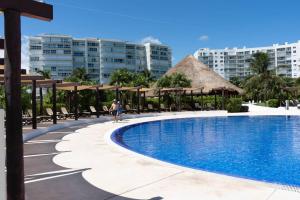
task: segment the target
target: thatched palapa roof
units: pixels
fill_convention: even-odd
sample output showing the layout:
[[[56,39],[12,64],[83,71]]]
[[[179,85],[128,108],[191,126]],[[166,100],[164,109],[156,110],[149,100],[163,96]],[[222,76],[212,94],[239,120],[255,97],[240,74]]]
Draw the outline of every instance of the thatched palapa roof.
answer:
[[[190,55],[185,58],[175,66],[168,70],[166,74],[164,75],[170,75],[176,73],[180,73],[185,74],[188,79],[192,80],[192,88],[203,88],[203,92],[205,93],[209,93],[213,91],[219,91],[223,89],[229,91],[236,92],[240,94],[243,93],[243,90],[236,86],[231,83],[215,72],[208,67],[204,64],[197,60],[194,56]]]

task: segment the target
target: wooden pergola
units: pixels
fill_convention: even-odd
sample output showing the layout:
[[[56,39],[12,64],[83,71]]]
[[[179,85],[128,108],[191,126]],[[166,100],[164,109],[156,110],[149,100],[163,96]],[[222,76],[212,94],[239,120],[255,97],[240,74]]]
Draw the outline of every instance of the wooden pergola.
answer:
[[[53,9],[52,5],[32,0],[0,0],[0,9],[4,14],[4,32],[5,38],[4,45],[0,45],[1,46],[5,46],[5,57],[4,61],[5,69],[6,118],[6,152],[7,158],[6,162],[7,172],[7,200],[25,200],[24,172],[23,149],[22,120],[21,95],[21,16],[26,16],[32,18],[49,21],[53,19]]]

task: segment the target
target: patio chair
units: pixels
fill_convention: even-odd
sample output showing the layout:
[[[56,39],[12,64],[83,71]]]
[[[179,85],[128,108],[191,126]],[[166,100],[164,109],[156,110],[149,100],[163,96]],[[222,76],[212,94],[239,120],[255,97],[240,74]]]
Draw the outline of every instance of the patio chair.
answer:
[[[28,109],[27,112],[28,115],[31,119],[33,117],[32,110],[33,109]],[[38,124],[41,120],[41,116],[36,116],[36,117]]]
[[[108,106],[103,106],[102,108],[103,110],[104,115],[105,114],[109,114],[110,113],[108,108],[106,107]]]
[[[194,104],[195,110],[202,110],[202,109],[199,103],[196,103]]]
[[[65,107],[61,107],[61,111],[62,115],[64,115],[65,118],[74,118],[74,113],[69,113]]]
[[[185,104],[182,106],[182,110],[186,110],[189,111],[193,110],[191,105]]]
[[[161,111],[168,111],[168,109],[166,108],[164,104],[160,104],[160,107]]]
[[[90,110],[92,115],[96,115],[97,113],[97,111],[94,106],[89,106]]]
[[[91,113],[91,115],[97,115],[97,112],[96,108],[93,106],[89,106]],[[105,111],[99,111],[101,110],[98,111],[99,113],[100,114],[104,115],[105,113]]]
[[[170,113],[172,111],[176,111],[177,109],[175,104],[171,104],[169,110],[170,108]]]
[[[148,111],[153,112],[154,110],[154,108],[152,104],[148,104],[147,107],[148,107]]]
[[[137,109],[133,109],[127,104],[126,106],[125,104],[125,110],[128,112],[132,112],[130,113],[137,112]]]
[[[26,114],[22,114],[22,125],[25,126],[23,125],[28,125],[32,123],[32,119],[29,115],[28,117],[28,114],[24,113]]]
[[[52,119],[54,112],[53,114],[53,110],[50,108],[46,108],[46,112],[49,118],[50,116]],[[56,112],[58,113],[55,115],[57,115],[57,119],[62,119],[63,117],[60,113]]]
[[[82,111],[78,109],[79,116],[85,117],[89,117],[91,114],[89,111],[85,110]]]

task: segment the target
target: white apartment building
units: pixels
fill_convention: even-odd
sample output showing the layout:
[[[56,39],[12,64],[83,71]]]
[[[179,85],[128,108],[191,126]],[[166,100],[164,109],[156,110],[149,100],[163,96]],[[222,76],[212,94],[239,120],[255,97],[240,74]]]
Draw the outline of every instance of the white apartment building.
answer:
[[[146,49],[147,67],[150,72],[156,77],[154,78],[158,78],[165,74],[172,65],[172,58],[171,49],[167,46],[163,45],[159,45],[150,43],[146,43],[145,45]]]
[[[258,52],[264,52],[268,54],[270,59],[270,69],[273,69],[276,73],[278,75],[295,78],[300,77],[300,41],[295,43],[275,44],[271,46],[252,48],[237,48],[213,49],[203,48],[196,51],[194,55],[197,59],[205,64],[222,76],[226,79],[229,80],[234,77],[244,78],[251,74],[250,67],[250,60],[252,57],[252,55]]]
[[[172,56],[171,49],[167,46],[158,44],[148,43],[144,44],[132,43],[124,41],[91,38],[77,39],[70,36],[62,35],[40,35],[42,36],[31,37],[29,41],[30,57],[30,72],[35,73],[39,70],[50,70],[53,79],[61,80],[70,75],[75,68],[84,67],[91,79],[103,84],[109,83],[110,75],[117,69],[125,68],[133,72],[141,72],[147,69],[151,72],[154,77],[158,78],[164,74],[172,65]]]

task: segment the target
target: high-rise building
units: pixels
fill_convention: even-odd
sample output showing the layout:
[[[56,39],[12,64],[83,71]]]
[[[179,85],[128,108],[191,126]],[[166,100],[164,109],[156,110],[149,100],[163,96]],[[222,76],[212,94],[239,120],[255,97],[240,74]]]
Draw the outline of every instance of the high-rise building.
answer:
[[[158,78],[165,74],[172,65],[172,55],[171,50],[168,46],[155,44],[150,43],[146,43],[145,45],[146,49],[147,67],[150,72],[154,75],[154,77]]]
[[[237,48],[213,49],[203,48],[196,51],[194,55],[198,60],[202,62],[208,66],[216,72],[228,80],[234,77],[245,78],[251,74],[250,67],[250,60],[255,53],[260,52],[264,52],[268,54],[270,61],[270,69],[274,70],[276,74],[282,76],[295,78],[300,77],[300,41],[295,43],[275,44],[272,46],[252,48]]]
[[[123,41],[91,38],[77,39],[70,36],[62,35],[40,35],[42,36],[30,37],[29,41],[30,57],[30,72],[35,73],[39,70],[50,70],[53,79],[61,80],[70,75],[75,68],[85,68],[90,78],[101,83],[108,83],[110,79],[110,75],[117,69],[125,68],[133,72],[141,72],[147,69],[151,72],[154,77],[158,78],[164,74],[172,65],[171,54],[172,54],[171,50],[168,46],[164,45],[149,43],[144,44],[132,43]]]

